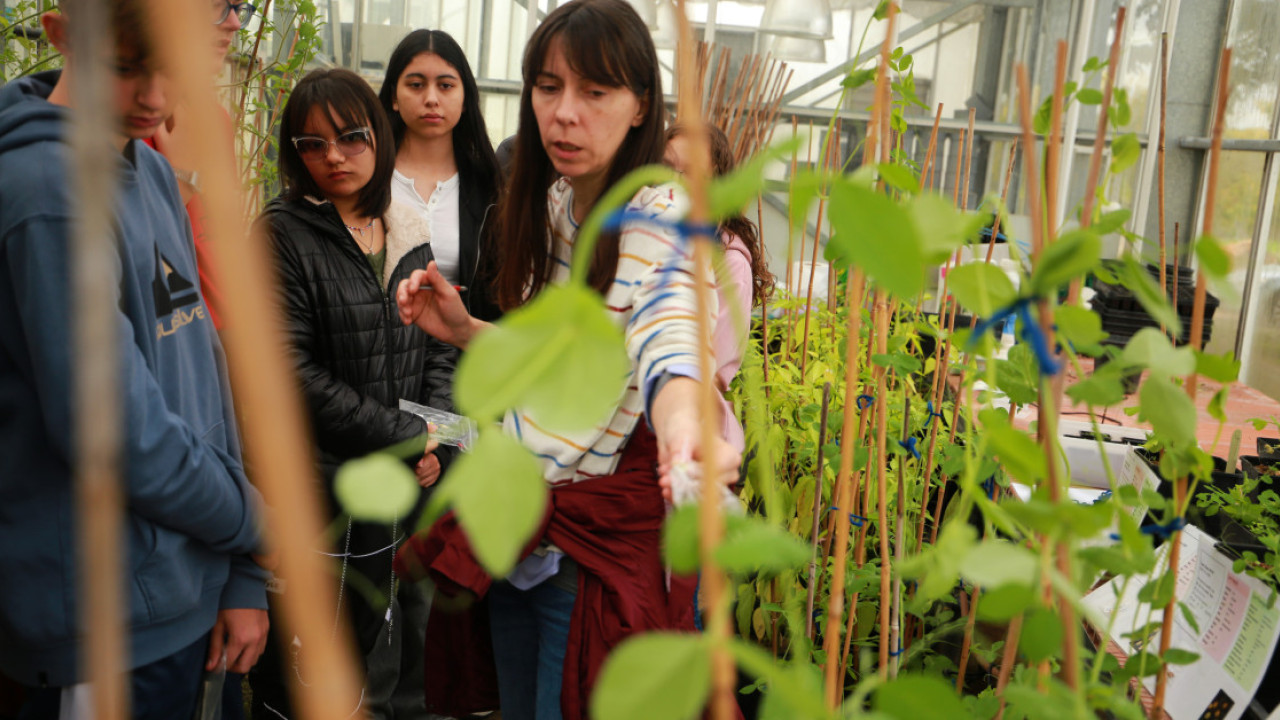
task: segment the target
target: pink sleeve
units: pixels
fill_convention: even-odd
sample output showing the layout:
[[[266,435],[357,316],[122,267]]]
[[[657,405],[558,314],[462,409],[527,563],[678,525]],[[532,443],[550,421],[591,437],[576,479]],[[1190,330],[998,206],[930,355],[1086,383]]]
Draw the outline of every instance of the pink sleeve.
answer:
[[[733,286],[729,287],[722,285],[718,288],[719,298],[719,311],[712,337],[717,369],[717,377],[727,387],[737,373],[740,366],[750,328],[750,316],[752,308],[752,276],[750,253],[737,236],[725,236],[725,265]]]

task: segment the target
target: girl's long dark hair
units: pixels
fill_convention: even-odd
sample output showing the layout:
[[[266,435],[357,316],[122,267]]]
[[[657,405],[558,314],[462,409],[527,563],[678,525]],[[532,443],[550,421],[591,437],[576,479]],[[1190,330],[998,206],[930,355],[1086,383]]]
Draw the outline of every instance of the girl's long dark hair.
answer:
[[[738,236],[749,251],[752,277],[752,296],[754,305],[763,305],[772,291],[774,278],[769,269],[758,227],[740,212],[721,221],[720,230]],[[725,175],[733,171],[736,165],[733,153],[728,139],[724,132],[717,127],[709,125],[707,128],[711,159],[711,170],[716,177]],[[684,128],[677,125],[668,129],[665,138],[668,143],[683,132]]]
[[[634,9],[625,0],[576,0],[560,5],[541,24],[527,43],[522,69],[523,83],[513,165],[500,213],[496,245],[499,261],[494,286],[497,301],[505,311],[518,306],[546,285],[553,271],[546,196],[557,174],[543,147],[531,99],[532,89],[555,40],[573,72],[608,87],[624,87],[632,91],[647,109],[643,123],[629,129],[606,174],[605,189],[639,166],[660,162],[663,154],[663,96],[656,54],[649,31]],[[616,273],[619,249],[617,232],[601,234],[588,277],[589,284],[603,295]]]
[[[480,107],[478,86],[462,47],[447,33],[440,30],[419,29],[412,32],[401,40],[389,58],[384,82],[379,93],[379,98],[390,123],[397,150],[402,143],[406,129],[404,121],[394,107],[399,82],[408,65],[421,53],[431,53],[437,55],[457,71],[461,80],[463,92],[463,108],[461,116],[452,133],[452,141],[455,160],[463,184],[478,186],[487,203],[495,200],[498,194],[501,175],[495,154]]]
[[[279,166],[287,198],[294,199],[322,194],[292,142],[292,138],[302,133],[312,107],[328,108],[332,119],[337,118],[336,131],[340,133],[362,126],[371,127],[374,138],[375,167],[371,179],[358,193],[357,210],[367,217],[383,217],[391,201],[390,183],[395,162],[395,149],[390,126],[376,95],[366,81],[352,71],[338,68],[313,70],[302,79],[291,93],[281,116],[279,143]]]

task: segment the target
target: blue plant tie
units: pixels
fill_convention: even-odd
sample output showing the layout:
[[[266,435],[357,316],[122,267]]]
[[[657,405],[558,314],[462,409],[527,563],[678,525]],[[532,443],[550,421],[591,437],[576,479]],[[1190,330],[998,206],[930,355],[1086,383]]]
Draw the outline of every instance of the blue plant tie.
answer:
[[[943,414],[935,411],[932,401],[928,399],[927,406],[928,415],[926,420],[921,429],[927,429],[934,418],[937,417],[940,421],[944,420]]]
[[[993,475],[983,482],[983,488],[989,499],[994,499],[996,485],[995,476]]]
[[[1166,540],[1171,539],[1173,535],[1186,527],[1186,520],[1182,517],[1176,517],[1167,524],[1159,525],[1150,525],[1141,527],[1140,532],[1145,535],[1157,536]],[[1117,533],[1111,533],[1110,536],[1113,541],[1117,541],[1121,540],[1121,536]]]
[[[854,527],[862,527],[867,520],[867,518],[850,512],[849,515],[850,524]],[[837,506],[831,506],[829,510],[833,512],[837,512],[841,509]]]
[[[1094,505],[1111,500],[1112,492],[1109,490],[1105,490],[1090,504]]]
[[[1177,517],[1168,523],[1163,525],[1155,525],[1145,526],[1140,529],[1142,533],[1148,535],[1155,535],[1167,540],[1186,526],[1185,518],[1181,517]]]
[[[897,657],[903,654],[904,650],[900,643],[896,651],[891,651],[889,654],[890,657]]]
[[[904,440],[898,442],[898,445],[911,454],[916,460],[920,460],[921,456],[917,448],[917,439],[914,435]]]
[[[862,411],[874,404],[875,398],[870,395],[865,394],[857,396],[856,404],[859,411]]]
[[[1016,300],[1010,305],[996,312],[992,317],[985,319],[976,326],[970,338],[967,349],[971,349],[977,339],[993,328],[1003,323],[1011,317],[1016,317],[1020,322],[1019,338],[1030,345],[1036,357],[1042,375],[1055,376],[1061,368],[1049,349],[1046,337],[1031,316],[1030,307],[1035,298],[1024,297]]]

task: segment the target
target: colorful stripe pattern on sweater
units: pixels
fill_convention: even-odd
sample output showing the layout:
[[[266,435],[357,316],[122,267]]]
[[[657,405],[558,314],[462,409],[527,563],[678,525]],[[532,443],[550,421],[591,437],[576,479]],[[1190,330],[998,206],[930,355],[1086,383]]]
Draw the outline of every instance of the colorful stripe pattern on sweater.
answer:
[[[612,416],[592,429],[571,433],[555,433],[538,423],[537,415],[525,408],[507,413],[504,426],[538,456],[548,483],[556,485],[610,474],[645,410],[644,389],[649,381],[675,365],[696,366],[698,347],[692,254],[670,226],[685,215],[688,201],[671,185],[641,189],[628,205],[628,210],[656,218],[658,224],[635,221],[623,223],[620,235],[619,259],[616,274],[604,299],[612,319],[623,330],[631,366],[626,387]],[[567,180],[561,179],[554,184],[548,196],[552,249],[556,264],[552,282],[567,282],[577,228],[572,218],[573,191]]]

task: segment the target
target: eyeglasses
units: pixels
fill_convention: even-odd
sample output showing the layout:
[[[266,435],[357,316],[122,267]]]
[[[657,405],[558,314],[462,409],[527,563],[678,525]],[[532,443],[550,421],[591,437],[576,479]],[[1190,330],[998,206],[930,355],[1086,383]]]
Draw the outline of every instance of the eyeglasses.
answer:
[[[372,129],[367,127],[361,127],[340,134],[333,140],[329,140],[316,136],[297,136],[292,138],[292,143],[302,159],[307,160],[318,160],[327,156],[330,145],[335,145],[344,156],[351,157],[363,153],[372,143]]]
[[[243,27],[253,15],[257,8],[253,4],[246,2],[233,2],[230,0],[214,0],[213,4],[215,19],[213,25],[221,25],[234,10],[239,20],[240,25]]]

